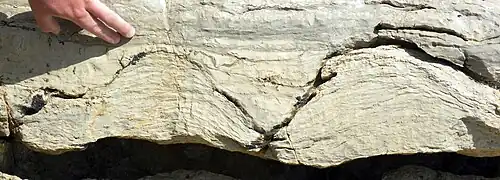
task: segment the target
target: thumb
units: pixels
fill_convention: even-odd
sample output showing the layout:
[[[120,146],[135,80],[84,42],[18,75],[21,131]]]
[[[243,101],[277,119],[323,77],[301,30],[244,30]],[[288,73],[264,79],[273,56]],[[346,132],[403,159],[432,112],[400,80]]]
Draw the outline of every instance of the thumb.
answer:
[[[57,21],[53,17],[49,15],[39,14],[35,14],[35,19],[38,25],[43,32],[50,33],[59,34],[60,30],[60,26]]]

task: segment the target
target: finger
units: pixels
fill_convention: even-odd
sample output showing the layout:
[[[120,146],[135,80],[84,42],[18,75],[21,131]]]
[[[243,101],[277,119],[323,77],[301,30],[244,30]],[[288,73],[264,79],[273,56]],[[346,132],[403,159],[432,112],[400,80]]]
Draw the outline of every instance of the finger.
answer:
[[[35,13],[35,20],[40,28],[42,32],[50,33],[59,34],[60,30],[60,27],[58,23],[52,16],[48,15],[39,14]]]
[[[87,12],[86,11],[74,19],[70,19],[82,28],[90,32],[100,38],[108,42],[113,44],[117,44],[120,40],[120,38],[119,34],[114,31],[97,19],[93,17]]]
[[[89,0],[87,5],[86,7],[89,12],[101,20],[109,26],[114,29],[122,35],[127,38],[131,38],[135,33],[135,29],[128,23],[116,13],[109,8],[103,3],[98,0]]]

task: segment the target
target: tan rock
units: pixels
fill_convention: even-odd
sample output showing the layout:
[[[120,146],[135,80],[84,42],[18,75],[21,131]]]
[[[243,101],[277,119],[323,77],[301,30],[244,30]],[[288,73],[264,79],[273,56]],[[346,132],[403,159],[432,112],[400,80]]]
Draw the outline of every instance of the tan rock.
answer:
[[[498,90],[477,83],[464,74],[444,65],[434,62],[428,57],[411,50],[406,50],[391,46],[382,46],[377,48],[357,50],[344,55],[335,57],[329,60],[322,72],[323,76],[337,71],[338,76],[318,87],[318,94],[297,113],[294,119],[286,129],[290,143],[276,143],[277,149],[292,148],[302,164],[325,167],[352,159],[387,154],[400,154],[430,152],[452,152],[478,148],[477,134],[470,129],[474,123],[483,123],[485,127],[497,129],[500,115],[495,113],[495,109],[500,103],[500,94]],[[483,147],[498,147],[497,144],[490,144]],[[291,152],[284,151],[279,153],[287,154]]]
[[[22,179],[16,176],[11,175],[4,173],[0,172],[0,179],[5,180],[22,180]]]
[[[56,37],[39,32],[31,15],[22,12],[30,10],[25,0],[0,0],[0,89],[5,95],[0,103],[0,135],[8,136],[6,120],[10,117],[16,125],[11,127],[28,147],[34,150],[54,154],[84,149],[86,144],[107,137],[143,139],[163,144],[182,143],[201,143],[228,150],[250,153],[268,148],[264,156],[284,162],[326,167],[357,158],[385,154],[404,154],[420,152],[470,152],[478,156],[484,156],[498,150],[498,143],[484,144],[482,136],[494,139],[495,134],[473,131],[470,125],[481,124],[483,128],[499,129],[500,92],[478,80],[472,80],[473,72],[494,83],[498,83],[499,61],[491,57],[497,55],[498,47],[490,44],[497,42],[500,31],[497,26],[500,9],[495,0],[472,2],[427,0],[313,1],[261,0],[241,1],[207,0],[157,1],[103,1],[136,27],[137,35],[129,41],[124,40],[120,46],[111,46],[67,24],[63,25],[65,32]]]

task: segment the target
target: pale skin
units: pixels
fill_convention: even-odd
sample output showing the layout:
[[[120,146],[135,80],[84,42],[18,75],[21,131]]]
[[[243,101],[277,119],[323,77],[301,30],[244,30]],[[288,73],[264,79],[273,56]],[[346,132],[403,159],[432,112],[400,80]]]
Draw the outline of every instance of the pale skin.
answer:
[[[116,44],[120,42],[121,36],[128,38],[131,38],[135,33],[135,29],[127,22],[103,3],[98,0],[28,0],[38,26],[44,32],[58,34],[60,31],[60,27],[54,17],[57,17],[71,21],[77,25],[111,44]]]

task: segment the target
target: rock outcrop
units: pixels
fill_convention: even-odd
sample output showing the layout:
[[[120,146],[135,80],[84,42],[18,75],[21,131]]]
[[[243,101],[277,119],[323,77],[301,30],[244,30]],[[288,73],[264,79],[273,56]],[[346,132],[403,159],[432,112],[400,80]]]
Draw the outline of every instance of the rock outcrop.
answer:
[[[2,173],[0,171],[0,179],[5,180],[20,180],[22,179],[16,176],[13,176],[8,174]]]
[[[144,1],[103,1],[136,27],[137,36],[116,46],[111,46],[68,23],[64,25],[65,32],[57,36],[40,33],[29,13],[29,6],[25,0],[0,0],[0,135],[17,139],[33,150],[49,154],[59,154],[70,151],[84,150],[88,144],[107,137],[148,140],[160,144],[199,143],[231,151],[237,151],[286,163],[322,167],[334,166],[354,159],[379,155],[445,152],[457,152],[474,156],[495,156],[500,154],[500,59],[500,5],[494,0],[473,1],[457,0],[348,0],[311,1],[261,0],[237,1],[220,0]]]

